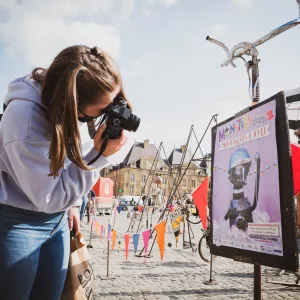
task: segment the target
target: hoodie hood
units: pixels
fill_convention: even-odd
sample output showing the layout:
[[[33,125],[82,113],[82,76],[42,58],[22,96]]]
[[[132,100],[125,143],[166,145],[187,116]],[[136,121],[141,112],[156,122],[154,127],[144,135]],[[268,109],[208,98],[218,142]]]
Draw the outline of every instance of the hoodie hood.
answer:
[[[16,79],[9,84],[8,91],[4,99],[4,104],[7,105],[12,101],[16,99],[21,100],[23,100],[35,103],[40,106],[44,108],[47,108],[42,104],[41,95],[42,86],[36,83],[31,77],[31,75],[26,75],[28,76],[21,77]]]
[[[41,95],[42,85],[38,84],[32,79],[31,74],[26,76],[22,77],[16,79],[9,84],[8,91],[4,99],[4,104],[7,105],[12,101],[17,99],[18,100],[23,100],[35,103],[41,107],[47,109],[42,103]],[[87,124],[78,121],[81,138],[82,147],[82,151],[83,155],[87,154],[93,146],[93,141],[89,136]]]

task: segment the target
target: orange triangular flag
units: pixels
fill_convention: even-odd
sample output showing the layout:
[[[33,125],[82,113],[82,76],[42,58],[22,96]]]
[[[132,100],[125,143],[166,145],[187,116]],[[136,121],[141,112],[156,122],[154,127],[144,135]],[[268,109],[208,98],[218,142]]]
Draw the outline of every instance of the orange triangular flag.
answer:
[[[112,250],[114,250],[116,238],[116,233],[117,233],[115,229],[112,229]]]
[[[199,214],[200,220],[201,218],[203,228],[206,229],[207,229],[207,198],[208,193],[209,183],[208,177],[205,178],[205,179],[199,186],[192,194],[192,196],[194,200],[195,206],[197,207]]]
[[[166,220],[163,220],[154,227],[156,231],[157,237],[158,246],[159,246],[161,260],[163,259],[164,255],[164,244],[165,236]]]
[[[100,225],[98,221],[96,221],[96,233],[97,235]]]
[[[127,234],[124,234],[125,243],[125,247],[126,261],[128,258],[129,243],[130,238],[130,234],[129,233],[125,233]]]

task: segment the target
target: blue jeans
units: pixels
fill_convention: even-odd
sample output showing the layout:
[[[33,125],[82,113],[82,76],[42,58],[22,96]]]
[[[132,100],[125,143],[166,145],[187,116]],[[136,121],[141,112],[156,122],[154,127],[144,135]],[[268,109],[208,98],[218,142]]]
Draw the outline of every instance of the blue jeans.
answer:
[[[83,221],[85,212],[85,209],[88,201],[88,197],[86,196],[82,196],[82,204],[80,210],[80,221]]]
[[[68,226],[67,212],[63,212],[52,214],[47,214],[39,212],[29,211],[4,205],[0,205],[0,298],[7,300],[45,300],[59,300],[61,296],[66,276],[68,265],[70,249],[70,234]]]

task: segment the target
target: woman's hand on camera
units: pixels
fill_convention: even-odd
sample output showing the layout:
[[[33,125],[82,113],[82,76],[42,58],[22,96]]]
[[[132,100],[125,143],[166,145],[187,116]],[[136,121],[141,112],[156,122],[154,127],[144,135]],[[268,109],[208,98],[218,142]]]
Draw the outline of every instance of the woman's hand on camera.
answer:
[[[118,139],[109,140],[107,144],[106,148],[102,155],[105,157],[111,156],[112,155],[118,151],[126,142],[127,140],[127,136],[126,138],[124,130],[122,130],[121,137]],[[106,128],[106,124],[102,124],[98,129],[94,137],[94,147],[99,153],[103,142],[102,134]]]

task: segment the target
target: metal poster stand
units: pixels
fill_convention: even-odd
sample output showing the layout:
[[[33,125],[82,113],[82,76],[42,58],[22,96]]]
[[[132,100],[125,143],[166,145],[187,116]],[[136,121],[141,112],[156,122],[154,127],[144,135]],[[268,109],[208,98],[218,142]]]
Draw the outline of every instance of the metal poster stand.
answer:
[[[209,285],[216,285],[217,283],[212,277],[213,261],[213,255],[211,255],[210,266],[210,276],[209,280],[207,280],[203,281],[204,284]]]
[[[221,64],[221,68],[222,67],[230,65],[236,67],[233,61],[239,58],[244,60],[246,67],[248,75],[249,81],[249,91],[250,97],[252,101],[252,106],[258,103],[260,99],[259,65],[260,59],[258,58],[258,54],[257,47],[280,34],[300,24],[300,17],[287,23],[277,28],[261,38],[252,43],[244,42],[235,45],[230,51],[225,44],[217,40],[211,38],[207,36],[206,40],[215,44],[223,48],[223,50],[227,53],[227,57],[225,61]],[[254,263],[254,299],[261,299],[261,266],[259,263],[251,261],[250,263]],[[252,58],[248,61],[245,60],[244,55],[248,55]],[[296,0],[298,5],[299,11],[300,15],[300,1]]]

